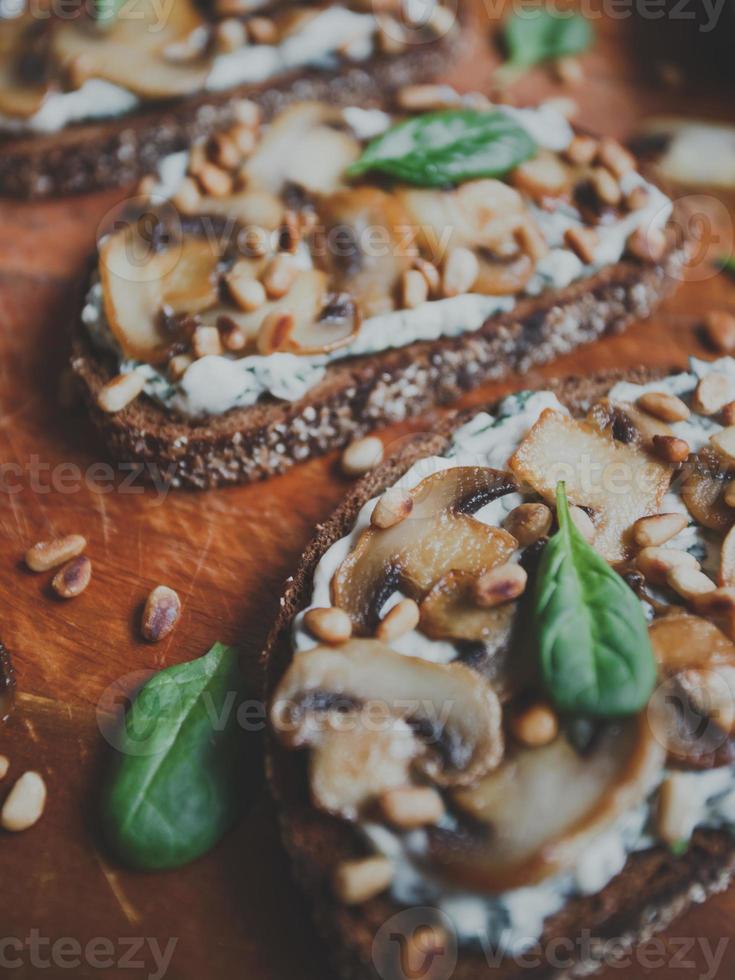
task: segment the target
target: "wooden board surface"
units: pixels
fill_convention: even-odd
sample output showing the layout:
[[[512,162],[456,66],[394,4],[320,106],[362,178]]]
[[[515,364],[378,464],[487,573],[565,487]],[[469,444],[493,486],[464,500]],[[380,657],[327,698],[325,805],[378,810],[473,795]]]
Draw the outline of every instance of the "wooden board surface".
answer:
[[[276,610],[280,588],[319,521],[327,516],[348,487],[331,458],[308,463],[267,484],[205,494],[171,493],[123,486],[127,473],[108,471],[105,455],[83,415],[60,407],[57,381],[68,352],[68,325],[74,313],[80,273],[100,222],[123,193],[38,205],[0,204],[0,636],[15,658],[19,694],[10,720],[0,728],[0,751],[11,759],[10,775],[0,787],[0,798],[27,767],[43,771],[49,786],[48,806],[40,825],[25,834],[0,836],[0,934],[3,975],[99,977],[162,976],[161,958],[173,952],[164,975],[177,980],[247,978],[263,980],[315,980],[329,973],[278,844],[273,812],[254,767],[242,776],[253,783],[253,804],[244,820],[213,853],[178,872],[150,875],[128,873],[108,859],[97,836],[95,819],[99,778],[107,755],[95,712],[105,692],[130,689],[151,671],[202,654],[216,638],[239,643],[253,664]],[[728,119],[732,93],[688,79],[676,90],[656,82],[644,27],[630,19],[597,21],[599,44],[584,60],[587,81],[573,91],[583,124],[624,137],[647,114],[674,111]],[[554,374],[577,374],[637,364],[683,366],[690,351],[705,353],[697,332],[703,313],[712,306],[735,306],[734,283],[701,263],[679,293],[646,324],[568,357],[542,372],[472,393],[465,403],[478,403]],[[646,960],[608,974],[626,980],[654,974],[658,978],[735,975],[735,942],[728,945],[717,974],[707,974],[707,952],[735,934],[734,890],[685,916]],[[81,598],[65,604],[49,596],[46,578],[25,573],[19,559],[29,544],[43,537],[71,532],[87,534],[94,571],[93,583]],[[179,627],[168,641],[153,647],[140,643],[134,625],[147,590],[162,581],[179,591],[185,608]],[[465,89],[487,87],[491,62],[487,21],[477,21],[472,52],[459,61],[452,80]],[[515,90],[520,102],[563,91],[537,70]],[[727,251],[732,233],[726,222],[712,248]],[[387,447],[402,437],[406,427],[384,433]],[[682,975],[681,960],[694,964]],[[431,428],[430,418],[413,427]]]

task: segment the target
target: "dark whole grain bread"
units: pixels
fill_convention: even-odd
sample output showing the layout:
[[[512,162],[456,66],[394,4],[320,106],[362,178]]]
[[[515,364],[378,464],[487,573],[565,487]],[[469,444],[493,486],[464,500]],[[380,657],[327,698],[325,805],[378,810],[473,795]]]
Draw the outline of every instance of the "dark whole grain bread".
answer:
[[[267,397],[251,407],[236,409],[198,423],[176,417],[144,396],[114,416],[97,408],[97,395],[116,369],[93,349],[80,321],[74,335],[72,365],[81,382],[91,415],[113,457],[170,475],[174,487],[206,488],[261,479],[280,473],[295,463],[339,447],[370,430],[454,400],[473,387],[517,371],[522,373],[609,333],[620,331],[632,320],[647,316],[677,283],[688,246],[674,240],[672,229],[668,250],[661,262],[653,266],[626,259],[562,290],[522,300],[512,312],[493,316],[477,331],[332,363],[322,382],[293,404]]]
[[[492,950],[462,948],[453,970],[451,961],[436,955],[435,972],[421,975],[432,980],[499,980],[583,977],[622,959],[635,947],[670,925],[691,906],[726,888],[735,872],[735,840],[723,831],[697,830],[688,853],[678,857],[663,846],[632,854],[622,872],[597,894],[573,899],[546,921],[539,944],[521,958],[495,957]],[[343,860],[364,856],[366,847],[349,824],[319,812],[310,804],[306,775],[305,754],[285,750],[270,733],[267,742],[268,781],[278,808],[282,839],[291,859],[294,875],[302,888],[332,964],[342,980],[404,980],[412,974],[395,961],[401,946],[373,942],[387,933],[380,928],[403,910],[384,895],[354,908],[338,904],[330,891],[334,868]],[[266,696],[269,700],[292,658],[291,625],[294,616],[309,603],[315,567],[329,546],[349,532],[363,504],[390,486],[420,458],[445,451],[453,431],[481,409],[477,408],[443,417],[430,435],[418,435],[358,482],[332,517],[320,527],[281,597],[281,609],[261,659]],[[665,373],[641,368],[583,379],[568,379],[544,384],[574,413],[583,413],[619,379],[641,384]],[[436,910],[420,909],[404,920],[395,918],[389,931],[394,936],[436,920]]]
[[[119,118],[71,125],[56,133],[0,137],[0,194],[29,199],[73,194],[132,184],[144,175],[154,172],[159,159],[186,148],[199,138],[234,122],[234,102],[245,97],[259,104],[267,120],[290,102],[316,100],[335,105],[359,105],[367,107],[382,105],[389,94],[406,85],[431,79],[440,73],[461,50],[462,36],[453,33],[430,43],[413,46],[397,55],[378,55],[361,64],[343,62],[337,70],[327,72],[314,69],[293,72],[256,86],[250,85],[147,106]]]

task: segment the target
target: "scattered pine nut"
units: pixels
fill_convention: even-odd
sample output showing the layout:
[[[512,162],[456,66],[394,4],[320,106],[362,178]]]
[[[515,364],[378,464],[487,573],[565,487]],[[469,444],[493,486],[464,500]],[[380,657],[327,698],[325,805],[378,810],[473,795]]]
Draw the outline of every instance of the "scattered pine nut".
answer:
[[[436,36],[442,37],[449,33],[456,24],[456,11],[449,6],[434,4],[428,18],[427,24]]]
[[[583,508],[574,505],[569,508],[571,519],[577,529],[585,540],[589,543],[593,540],[596,534],[596,530],[593,521]]]
[[[271,18],[260,16],[256,16],[250,18],[247,22],[248,31],[251,39],[255,44],[272,45],[278,41],[278,31],[275,23]]]
[[[460,101],[460,97],[456,90],[449,85],[433,84],[413,84],[405,86],[399,90],[397,97],[397,105],[403,109],[422,112],[443,109],[458,105]]]
[[[735,462],[735,426],[729,426],[712,435],[709,441],[717,450],[721,454],[731,461]]]
[[[627,173],[635,169],[636,162],[631,153],[616,140],[611,138],[605,138],[600,141],[597,156],[597,162],[609,170],[619,179]]]
[[[546,240],[535,222],[529,220],[524,222],[515,229],[514,236],[518,245],[522,252],[529,256],[536,263],[545,256],[549,250]]]
[[[689,553],[678,549],[655,546],[650,546],[643,549],[636,557],[636,567],[644,576],[646,580],[653,584],[661,585],[666,584],[668,573],[677,567],[687,567],[695,571],[700,570],[699,562]]]
[[[385,529],[393,526],[407,517],[413,509],[413,498],[408,491],[396,487],[386,490],[374,507],[371,516],[371,523],[374,527]]]
[[[259,329],[257,340],[257,346],[260,353],[267,355],[287,348],[295,328],[295,316],[288,310],[281,310],[275,309],[266,315]]]
[[[510,726],[511,732],[518,742],[526,746],[532,748],[545,746],[555,739],[559,730],[559,720],[553,709],[545,703],[537,703],[511,716]]]
[[[408,830],[436,824],[444,816],[445,808],[441,795],[433,788],[428,786],[402,786],[387,790],[380,795],[378,803],[383,815],[388,822],[397,827]]]
[[[410,269],[403,273],[401,284],[401,291],[402,307],[410,309],[415,308],[426,302],[428,298],[429,290],[428,284],[426,279],[418,269]]]
[[[233,179],[231,174],[214,164],[206,161],[198,170],[196,175],[204,191],[209,195],[213,197],[223,197],[232,193],[233,187]]]
[[[513,170],[509,176],[511,184],[537,201],[541,202],[550,197],[557,197],[567,190],[569,182],[569,171],[563,162],[556,156],[549,154],[540,154],[522,163]]]
[[[261,109],[257,103],[249,99],[242,99],[233,104],[234,115],[238,122],[250,128],[257,128],[260,122],[261,116]]]
[[[168,374],[172,381],[177,381],[181,379],[193,362],[193,358],[187,354],[180,354],[172,357],[168,364]]]
[[[191,177],[184,177],[173,197],[172,202],[177,209],[185,214],[189,214],[195,212],[199,205],[201,200],[201,195],[199,187],[196,181]]]
[[[268,295],[272,299],[279,299],[286,295],[294,284],[298,271],[292,257],[286,253],[278,253],[268,264],[262,278],[262,282]]]
[[[626,247],[628,254],[643,262],[656,263],[662,258],[666,250],[667,242],[666,234],[662,229],[654,227],[645,227],[641,226],[632,233],[627,240]]]
[[[637,404],[642,410],[665,422],[684,421],[690,417],[690,408],[678,397],[670,394],[659,392],[648,392],[638,398]]]
[[[172,632],[179,618],[181,610],[181,604],[178,594],[172,589],[166,586],[161,585],[153,588],[146,601],[142,618],[141,631],[144,639],[153,643],[161,641]]]
[[[4,755],[0,755],[0,779],[2,779],[6,776],[9,769],[10,763],[8,758]]]
[[[516,599],[524,592],[527,582],[527,574],[524,568],[518,563],[506,563],[489,570],[478,577],[475,583],[474,594],[476,603],[483,608],[491,608]]]
[[[139,396],[143,390],[145,382],[142,372],[135,370],[129,373],[118,375],[104,385],[97,395],[97,404],[102,411],[113,414],[122,410]]]
[[[730,507],[735,507],[735,480],[731,480],[726,487],[723,494],[724,502]]]
[[[587,165],[591,163],[597,154],[598,146],[598,140],[591,136],[578,134],[573,137],[571,142],[563,154],[569,162],[578,165]]]
[[[688,458],[690,451],[690,447],[686,441],[675,436],[661,435],[654,435],[652,439],[653,448],[659,457],[665,461],[674,464],[683,462]]]
[[[229,171],[233,170],[237,167],[241,160],[241,154],[233,140],[227,134],[219,132],[211,136],[207,146],[208,152],[213,162],[224,170]]]
[[[569,85],[578,85],[585,79],[584,70],[579,60],[570,56],[558,58],[554,63],[554,67],[555,73],[559,81]]]
[[[79,555],[61,567],[52,580],[52,587],[58,596],[65,599],[73,598],[81,594],[89,584],[92,572],[92,563],[86,555]]]
[[[696,794],[692,794],[690,782],[683,773],[672,773],[663,782],[659,790],[656,814],[656,824],[658,835],[666,844],[673,845],[690,840],[699,816],[699,810]]]
[[[196,327],[193,333],[191,343],[193,353],[196,359],[206,356],[219,356],[223,352],[221,340],[219,332],[216,327],[201,325]]]
[[[667,583],[683,598],[689,600],[703,595],[716,589],[715,583],[702,571],[680,564],[671,569],[666,576]]]
[[[416,628],[420,618],[420,612],[418,604],[412,598],[404,598],[391,608],[378,625],[376,631],[376,637],[383,642],[390,643]]]
[[[732,353],[735,349],[735,315],[725,310],[712,310],[707,314],[704,323],[706,334],[711,343],[722,353]]]
[[[382,461],[384,453],[383,445],[379,438],[374,436],[369,436],[358,440],[347,446],[342,455],[341,462],[341,467],[344,474],[350,477],[361,476],[376,466]]]
[[[30,828],[39,820],[44,810],[47,792],[45,783],[42,776],[38,773],[33,771],[27,771],[16,781],[6,799],[0,812],[0,824],[6,831],[19,832]]]
[[[662,513],[638,519],[633,525],[632,534],[635,544],[642,548],[660,546],[678,534],[688,525],[688,518],[685,514],[671,513]]]
[[[441,278],[438,270],[434,264],[420,257],[416,257],[413,261],[414,268],[420,272],[424,277],[427,283],[430,296],[435,296],[439,294],[441,283]]]
[[[215,41],[218,50],[224,53],[230,53],[242,47],[247,42],[247,35],[244,23],[233,17],[229,17],[221,20],[217,23],[215,30]]]
[[[243,350],[247,343],[247,336],[235,320],[228,316],[222,314],[217,321],[217,327],[220,334],[221,342],[225,350],[236,353]]]
[[[610,171],[603,167],[597,167],[593,169],[590,178],[590,182],[595,193],[599,200],[603,203],[613,207],[617,206],[620,202],[622,198],[622,192],[618,182]]]
[[[394,876],[394,868],[390,859],[380,856],[375,856],[363,859],[343,862],[337,867],[333,881],[333,888],[338,900],[347,905],[353,905],[365,902],[386,890],[390,885]]]
[[[246,124],[240,123],[229,130],[228,134],[239,152],[240,157],[247,157],[251,155],[257,145],[258,139],[256,131]]]
[[[543,536],[547,535],[551,527],[553,516],[550,508],[542,503],[525,503],[516,507],[509,513],[504,522],[504,527],[518,542],[521,547],[525,547],[533,543]]]
[[[724,375],[717,372],[711,372],[703,377],[699,382],[693,396],[692,405],[695,412],[702,415],[709,416],[717,414],[731,399],[732,390],[729,379]]]
[[[316,639],[329,644],[339,644],[348,641],[352,634],[352,623],[348,614],[343,610],[336,607],[311,608],[304,614],[304,625],[311,635]]]
[[[625,204],[628,211],[632,212],[637,211],[645,207],[649,200],[649,192],[643,185],[636,185],[625,197]]]
[[[29,569],[35,572],[44,572],[63,564],[81,554],[87,546],[87,541],[83,536],[76,534],[53,540],[35,543],[26,553],[25,562]]]
[[[479,274],[479,263],[476,254],[465,247],[457,247],[450,251],[445,260],[442,278],[442,288],[444,297],[452,297],[468,293],[472,288]]]
[[[598,238],[594,229],[583,227],[574,226],[565,230],[564,235],[564,240],[567,245],[578,257],[584,263],[589,265],[593,263],[595,258],[595,253],[598,243]]]

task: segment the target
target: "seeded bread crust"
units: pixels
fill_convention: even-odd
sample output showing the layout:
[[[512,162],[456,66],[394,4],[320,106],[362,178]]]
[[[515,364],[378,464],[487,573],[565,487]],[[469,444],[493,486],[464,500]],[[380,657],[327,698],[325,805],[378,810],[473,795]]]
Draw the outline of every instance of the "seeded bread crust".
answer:
[[[114,458],[171,475],[173,487],[206,488],[257,480],[283,472],[293,464],[342,446],[371,429],[424,412],[434,405],[447,404],[479,384],[501,378],[514,371],[523,372],[610,333],[621,331],[633,319],[646,317],[676,284],[687,248],[673,243],[659,266],[624,260],[571,287],[521,301],[511,313],[493,316],[477,331],[331,364],[323,381],[297,402],[289,403],[270,398],[197,424],[175,417],[144,396],[113,416],[97,408],[97,394],[114,373],[114,366],[93,350],[80,321],[73,340],[72,366],[80,380],[93,419]]]
[[[692,905],[726,889],[735,871],[735,841],[723,831],[696,831],[689,852],[678,858],[662,846],[632,855],[623,871],[596,895],[573,899],[547,920],[539,944],[541,963],[529,965],[539,950],[532,950],[523,963],[511,958],[489,960],[480,949],[461,949],[451,980],[520,980],[524,977],[566,979],[588,976],[626,956],[630,951],[670,925]],[[278,808],[282,837],[296,877],[305,894],[326,950],[340,978],[348,980],[405,980],[405,973],[375,966],[372,941],[384,923],[403,910],[386,896],[353,908],[337,904],[329,887],[334,870],[341,861],[366,855],[365,846],[349,825],[319,812],[310,804],[304,754],[286,750],[269,734],[267,745],[267,777]],[[261,658],[266,695],[269,699],[292,658],[291,626],[294,616],[309,603],[315,566],[331,545],[350,531],[362,505],[391,485],[420,458],[444,452],[454,431],[482,409],[474,408],[439,419],[431,435],[419,435],[358,482],[332,517],[320,527],[281,597],[281,610]],[[570,379],[544,384],[575,414],[582,414],[619,379],[641,384],[666,373],[641,368],[583,379]],[[442,959],[437,957],[437,971],[430,980],[449,980],[450,972],[442,972]],[[410,919],[412,926],[431,920]]]
[[[379,55],[359,64],[346,62],[330,73],[316,70],[295,71],[259,86],[247,85],[182,100],[151,105],[120,118],[68,126],[57,133],[0,137],[0,194],[31,200],[131,185],[145,175],[154,172],[159,159],[187,148],[196,140],[234,122],[234,102],[247,97],[260,105],[266,120],[294,101],[316,100],[335,105],[380,106],[388,95],[406,85],[431,79],[443,71],[464,45],[461,35],[454,34],[408,49],[399,55]]]

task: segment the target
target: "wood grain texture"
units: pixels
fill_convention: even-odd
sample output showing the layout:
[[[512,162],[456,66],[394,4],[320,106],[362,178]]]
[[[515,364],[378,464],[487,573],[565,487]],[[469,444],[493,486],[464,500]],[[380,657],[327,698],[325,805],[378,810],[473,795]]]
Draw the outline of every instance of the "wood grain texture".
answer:
[[[131,977],[156,975],[156,952],[177,940],[166,976],[176,980],[248,978],[263,980],[316,980],[328,975],[303,902],[291,882],[257,766],[242,775],[253,783],[253,805],[244,820],[211,855],[178,872],[145,875],[126,872],[107,857],[95,830],[97,794],[107,752],[95,712],[105,690],[131,690],[153,670],[202,654],[216,638],[241,644],[245,666],[253,665],[275,613],[280,589],[318,523],[330,513],[348,486],[331,458],[310,462],[267,484],[209,493],[160,495],[155,489],[123,488],[124,472],[110,482],[105,457],[83,415],[60,406],[57,379],[68,353],[68,324],[96,227],[121,196],[108,194],[39,205],[0,203],[0,635],[17,665],[18,697],[10,720],[0,727],[0,752],[11,759],[10,773],[0,785],[0,799],[25,768],[43,771],[50,789],[43,821],[25,834],[0,836],[0,939],[39,936],[36,951],[3,950],[23,965],[0,971],[12,977]],[[642,116],[663,112],[731,117],[731,93],[689,81],[681,91],[655,84],[633,20],[599,21],[600,44],[584,61],[587,79],[573,94],[581,105],[580,123],[624,137]],[[539,384],[545,377],[636,365],[683,366],[690,352],[707,353],[697,332],[703,313],[713,305],[735,307],[735,285],[722,274],[686,284],[651,320],[530,376],[475,391],[464,404],[492,401],[505,390]],[[610,971],[608,979],[633,980],[654,974],[659,980],[706,975],[707,963],[701,942],[735,937],[735,891],[694,910],[666,934],[663,956],[669,967],[648,969],[640,965]],[[32,576],[19,562],[27,546],[42,537],[69,532],[85,533],[94,567],[92,584],[80,598],[66,604],[50,596],[47,576]],[[147,591],[161,582],[180,593],[184,612],[174,635],[157,647],[140,642],[135,625]],[[457,66],[454,81],[468,89],[486,86],[489,78],[488,25],[477,20],[476,52]],[[537,70],[515,90],[519,103],[563,91]],[[105,939],[97,954],[73,968],[74,945]],[[729,944],[718,976],[735,976],[735,943]],[[684,959],[695,965],[683,971],[671,958],[689,937],[693,942]],[[733,228],[724,225],[712,250],[727,251]],[[395,445],[408,431],[405,426],[384,433],[385,446]],[[50,965],[50,942],[69,939]],[[430,418],[415,423],[411,428],[431,430]],[[126,936],[145,940],[134,952]]]

